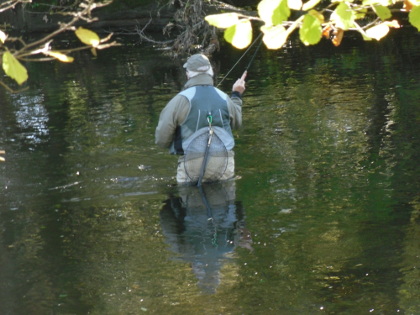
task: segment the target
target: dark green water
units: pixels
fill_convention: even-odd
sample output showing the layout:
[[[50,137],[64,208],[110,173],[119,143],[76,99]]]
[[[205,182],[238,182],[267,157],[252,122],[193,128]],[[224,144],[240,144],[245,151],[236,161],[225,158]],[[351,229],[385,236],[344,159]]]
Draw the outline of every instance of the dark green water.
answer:
[[[80,53],[75,64],[30,64],[30,89],[14,96],[0,90],[0,149],[6,150],[6,161],[0,165],[0,314],[350,314],[420,314],[420,197],[419,193],[420,113],[420,34],[400,33],[380,43],[349,40],[337,49],[326,45],[261,52],[250,70],[243,112],[244,126],[236,135],[236,164],[238,179],[228,185],[205,187],[204,196],[196,189],[178,189],[175,184],[176,159],[154,145],[154,131],[160,111],[185,82],[181,67],[183,60],[172,60],[152,48],[129,46],[101,51],[96,60],[87,53]],[[215,59],[215,67],[221,79],[242,53],[227,51]],[[220,87],[227,91],[242,71],[239,67]]]

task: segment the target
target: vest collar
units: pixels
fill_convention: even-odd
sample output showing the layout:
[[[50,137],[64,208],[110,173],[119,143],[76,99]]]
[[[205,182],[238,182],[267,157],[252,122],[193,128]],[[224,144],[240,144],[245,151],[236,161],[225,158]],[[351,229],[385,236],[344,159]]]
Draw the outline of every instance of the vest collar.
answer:
[[[185,85],[184,88],[185,89],[189,88],[193,86],[202,85],[214,85],[213,79],[209,74],[203,73],[204,74],[200,74],[188,80]]]

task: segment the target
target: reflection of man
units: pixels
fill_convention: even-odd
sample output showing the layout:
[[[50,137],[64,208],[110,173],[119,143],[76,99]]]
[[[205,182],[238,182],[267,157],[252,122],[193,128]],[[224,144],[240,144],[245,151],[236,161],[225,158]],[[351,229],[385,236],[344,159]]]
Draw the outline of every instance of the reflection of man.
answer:
[[[227,259],[226,254],[233,251],[237,245],[252,250],[250,234],[245,228],[243,210],[235,201],[235,181],[222,182],[200,187],[188,186],[179,187],[180,197],[171,197],[166,203],[160,214],[163,232],[173,251],[181,254],[183,260],[190,262],[197,278],[199,287],[206,293],[214,293],[220,281],[220,270],[223,264]]]
[[[234,155],[232,150],[234,144],[232,130],[241,126],[242,122],[242,102],[241,97],[245,89],[245,81],[246,73],[233,84],[231,98],[217,88],[213,86],[213,70],[208,58],[201,54],[197,54],[190,57],[184,65],[188,80],[183,91],[176,95],[166,106],[160,114],[159,122],[155,132],[156,144],[166,148],[170,148],[170,153],[181,155],[178,165],[177,174],[177,182],[182,183],[191,182],[191,179],[185,171],[184,158],[185,145],[186,141],[191,141],[200,129],[210,126],[209,117],[211,117],[211,123],[219,133],[218,136],[225,145],[228,152],[226,169],[220,178],[222,180],[234,177]]]

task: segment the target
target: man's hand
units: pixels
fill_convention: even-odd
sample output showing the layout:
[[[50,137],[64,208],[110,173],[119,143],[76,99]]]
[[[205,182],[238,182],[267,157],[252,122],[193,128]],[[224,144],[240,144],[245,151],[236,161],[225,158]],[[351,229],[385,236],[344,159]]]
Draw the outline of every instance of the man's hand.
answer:
[[[245,79],[247,75],[247,71],[245,71],[241,77],[241,78],[236,81],[233,85],[232,90],[233,92],[237,92],[241,94],[242,95],[244,93],[245,89]]]

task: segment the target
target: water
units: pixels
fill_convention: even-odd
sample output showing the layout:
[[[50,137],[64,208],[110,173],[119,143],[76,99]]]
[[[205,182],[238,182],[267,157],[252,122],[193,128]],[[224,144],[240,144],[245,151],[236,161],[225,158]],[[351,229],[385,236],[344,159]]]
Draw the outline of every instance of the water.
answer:
[[[383,42],[362,43],[351,38],[335,49],[327,45],[298,48],[294,42],[283,51],[262,51],[250,70],[243,112],[244,126],[236,135],[236,162],[238,179],[224,185],[205,186],[204,191],[176,188],[175,181],[176,159],[154,145],[154,131],[160,111],[169,99],[182,88],[185,79],[181,67],[183,59],[174,61],[150,47],[129,46],[101,51],[96,60],[87,53],[80,53],[75,64],[32,64],[28,66],[31,79],[29,90],[14,96],[0,90],[0,149],[6,150],[6,162],[0,164],[0,314],[297,314],[420,314],[419,230],[419,142],[420,52],[417,33],[399,32]],[[242,53],[227,50],[214,60],[218,77],[222,78]],[[239,67],[220,87],[227,91],[242,71]]]

